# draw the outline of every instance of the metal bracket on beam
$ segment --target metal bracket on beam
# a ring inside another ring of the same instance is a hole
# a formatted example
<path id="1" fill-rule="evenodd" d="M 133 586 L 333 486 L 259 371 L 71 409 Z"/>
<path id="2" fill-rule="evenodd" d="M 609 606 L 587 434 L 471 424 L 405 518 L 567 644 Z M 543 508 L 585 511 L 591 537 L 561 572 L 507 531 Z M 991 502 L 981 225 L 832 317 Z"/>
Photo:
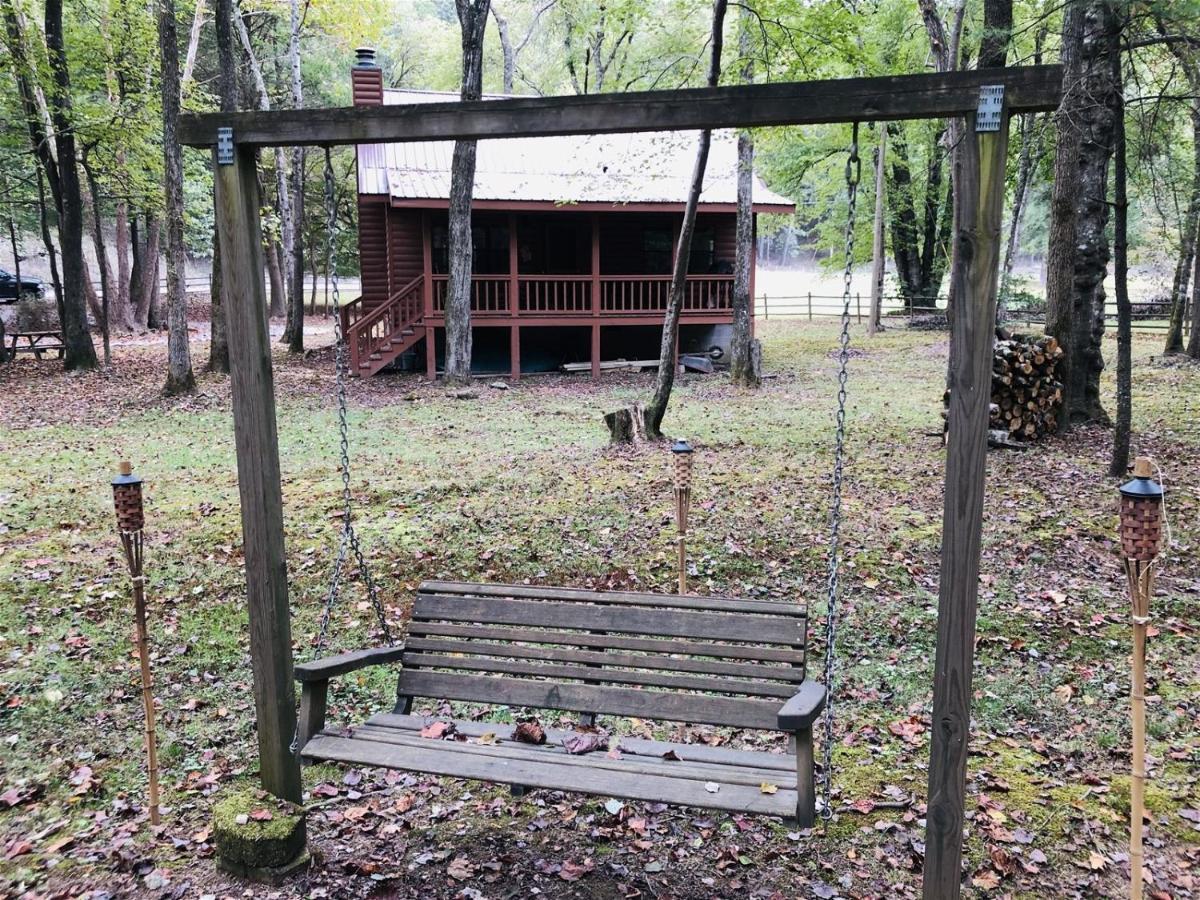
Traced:
<path id="1" fill-rule="evenodd" d="M 234 161 L 233 129 L 230 127 L 219 127 L 217 130 L 217 136 L 216 151 L 218 164 L 223 165 L 232 165 Z"/>
<path id="2" fill-rule="evenodd" d="M 981 85 L 975 123 L 975 132 L 996 132 L 1000 130 L 1004 103 L 1004 85 Z"/>

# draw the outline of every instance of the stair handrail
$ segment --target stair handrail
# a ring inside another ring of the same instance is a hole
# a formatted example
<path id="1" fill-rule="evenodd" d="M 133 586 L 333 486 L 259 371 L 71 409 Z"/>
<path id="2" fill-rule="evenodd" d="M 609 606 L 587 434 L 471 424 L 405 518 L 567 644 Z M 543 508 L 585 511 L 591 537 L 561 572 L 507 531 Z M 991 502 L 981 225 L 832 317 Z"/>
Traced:
<path id="1" fill-rule="evenodd" d="M 357 373 L 361 361 L 375 351 L 377 345 L 369 343 L 366 347 L 362 347 L 362 339 L 376 323 L 388 317 L 396 307 L 401 305 L 409 295 L 420 288 L 423 282 L 423 275 L 419 275 L 392 294 L 382 303 L 344 328 L 344 333 L 350 353 L 351 371 Z M 414 313 L 405 317 L 400 326 L 410 324 L 421 318 L 419 304 Z M 390 334 L 377 343 L 381 344 L 390 338 Z"/>

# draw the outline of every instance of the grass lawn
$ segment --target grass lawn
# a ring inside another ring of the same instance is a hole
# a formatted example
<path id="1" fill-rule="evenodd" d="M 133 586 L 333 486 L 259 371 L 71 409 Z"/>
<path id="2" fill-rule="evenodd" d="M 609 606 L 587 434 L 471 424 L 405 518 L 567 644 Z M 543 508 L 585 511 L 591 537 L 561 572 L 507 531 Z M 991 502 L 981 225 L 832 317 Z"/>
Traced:
<path id="1" fill-rule="evenodd" d="M 256 773 L 235 466 L 227 379 L 203 375 L 196 397 L 162 401 L 163 343 L 118 343 L 113 373 L 65 376 L 54 362 L 20 361 L 0 373 L 0 821 L 0 896 L 244 896 L 245 887 L 213 872 L 208 814 L 222 787 Z M 288 897 L 729 897 L 905 897 L 919 893 L 944 460 L 938 416 L 947 348 L 944 334 L 887 331 L 852 359 L 835 785 L 839 813 L 826 828 L 800 833 L 787 823 L 636 803 L 606 811 L 603 800 L 543 791 L 516 798 L 491 785 L 319 766 L 304 771 L 316 808 L 309 821 L 314 867 L 278 890 Z M 1024 452 L 989 455 L 967 822 L 968 895 L 1118 897 L 1127 876 L 1129 616 L 1115 546 L 1115 482 L 1106 476 L 1109 432 L 1087 428 Z M 353 470 L 359 529 L 396 624 L 422 578 L 511 581 L 625 589 L 672 590 L 673 556 L 669 459 L 665 449 L 609 450 L 600 413 L 650 393 L 650 376 L 541 377 L 458 401 L 411 375 L 388 375 L 350 385 Z M 723 376 L 686 376 L 677 389 L 665 428 L 697 446 L 691 548 L 695 591 L 810 603 L 821 616 L 832 444 L 834 326 L 770 321 L 761 328 L 770 379 L 759 393 L 734 390 Z M 1200 897 L 1200 651 L 1196 629 L 1200 367 L 1162 364 L 1157 336 L 1136 338 L 1134 449 L 1154 455 L 1167 476 L 1173 544 L 1163 559 L 1150 648 L 1148 865 L 1158 897 Z M 310 654 L 336 540 L 340 483 L 329 352 L 298 360 L 276 355 L 287 545 L 298 656 Z M 108 480 L 124 457 L 147 479 L 147 556 L 165 797 L 164 828 L 152 834 L 145 812 L 140 700 L 128 588 L 116 538 Z M 380 671 L 338 685 L 331 700 L 332 721 L 348 725 L 385 706 L 392 686 Z M 332 646 L 348 650 L 371 642 L 372 613 L 355 581 L 333 617 Z M 610 719 L 612 729 L 644 728 L 678 740 L 741 742 L 739 733 Z M 814 660 L 824 651 L 814 627 Z"/>

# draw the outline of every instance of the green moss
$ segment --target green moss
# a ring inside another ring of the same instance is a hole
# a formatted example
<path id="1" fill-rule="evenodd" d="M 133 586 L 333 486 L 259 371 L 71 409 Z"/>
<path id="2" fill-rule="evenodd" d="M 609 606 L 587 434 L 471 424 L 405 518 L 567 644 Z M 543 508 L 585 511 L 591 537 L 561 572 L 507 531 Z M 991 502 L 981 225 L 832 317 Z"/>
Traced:
<path id="1" fill-rule="evenodd" d="M 1160 775 L 1146 780 L 1144 787 L 1144 805 L 1152 820 L 1151 832 L 1160 827 L 1176 838 L 1192 844 L 1200 843 L 1200 835 L 1193 829 L 1191 824 L 1178 814 L 1181 809 L 1200 804 L 1200 798 L 1186 793 L 1190 780 L 1177 781 L 1178 772 L 1174 772 L 1169 768 Z M 1130 813 L 1130 776 L 1122 775 L 1112 779 L 1110 792 L 1107 796 L 1106 803 L 1120 818 L 1127 818 Z"/>
<path id="2" fill-rule="evenodd" d="M 306 842 L 305 816 L 302 809 L 251 786 L 232 786 L 213 807 L 213 833 L 220 861 L 234 871 L 279 869 L 289 865 L 304 854 Z M 265 809 L 271 818 L 254 818 L 252 814 Z"/>

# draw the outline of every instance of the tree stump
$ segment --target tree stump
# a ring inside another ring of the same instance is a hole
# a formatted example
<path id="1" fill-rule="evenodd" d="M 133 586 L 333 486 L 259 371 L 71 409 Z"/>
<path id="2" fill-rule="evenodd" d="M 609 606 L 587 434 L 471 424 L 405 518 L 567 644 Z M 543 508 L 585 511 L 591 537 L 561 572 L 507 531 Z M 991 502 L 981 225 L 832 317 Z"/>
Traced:
<path id="1" fill-rule="evenodd" d="M 604 421 L 610 431 L 610 444 L 630 444 L 641 443 L 646 440 L 645 415 L 644 410 L 640 403 L 635 403 L 631 406 L 604 414 Z"/>
<path id="2" fill-rule="evenodd" d="M 255 881 L 274 883 L 307 864 L 305 813 L 302 808 L 277 798 L 253 786 L 233 787 L 213 808 L 212 831 L 216 847 L 216 862 L 219 869 L 234 875 Z"/>

